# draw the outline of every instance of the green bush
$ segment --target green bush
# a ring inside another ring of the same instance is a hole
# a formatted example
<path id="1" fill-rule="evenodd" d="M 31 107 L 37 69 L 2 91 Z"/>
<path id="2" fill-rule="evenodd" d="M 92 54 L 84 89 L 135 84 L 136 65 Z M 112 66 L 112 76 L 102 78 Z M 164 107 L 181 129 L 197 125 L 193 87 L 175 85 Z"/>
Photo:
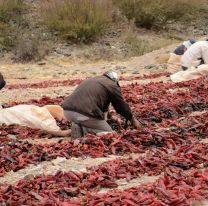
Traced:
<path id="1" fill-rule="evenodd" d="M 111 1 L 107 0 L 61 0 L 63 1 L 57 0 L 44 0 L 41 7 L 41 11 L 44 15 L 43 23 L 47 25 L 52 29 L 57 30 L 62 37 L 69 40 L 74 40 L 80 42 L 86 42 L 93 41 L 97 36 L 101 35 L 106 27 L 112 20 L 112 8 Z"/>
<path id="2" fill-rule="evenodd" d="M 126 17 L 130 20 L 134 19 L 135 24 L 138 26 L 143 27 L 149 29 L 153 27 L 161 27 L 165 25 L 168 21 L 184 21 L 188 19 L 194 18 L 194 14 L 198 11 L 200 3 L 197 0 L 114 0 L 114 3 L 118 5 Z"/>

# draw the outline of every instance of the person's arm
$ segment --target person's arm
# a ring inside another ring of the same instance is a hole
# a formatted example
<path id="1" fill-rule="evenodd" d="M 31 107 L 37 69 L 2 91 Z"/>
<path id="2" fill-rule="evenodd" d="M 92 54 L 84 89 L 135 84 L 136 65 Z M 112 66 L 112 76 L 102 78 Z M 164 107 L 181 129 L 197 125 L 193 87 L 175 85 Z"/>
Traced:
<path id="1" fill-rule="evenodd" d="M 133 116 L 131 110 L 129 106 L 125 101 L 122 96 L 120 87 L 115 83 L 115 84 L 113 84 L 109 90 L 110 94 L 110 99 L 113 106 L 117 113 L 118 113 L 126 119 L 129 120 L 131 120 Z"/>
<path id="2" fill-rule="evenodd" d="M 208 64 L 208 46 L 206 47 L 204 48 L 202 52 L 202 59 L 204 60 L 204 64 Z M 207 44 L 208 45 L 208 42 L 206 42 Z"/>
<path id="3" fill-rule="evenodd" d="M 117 113 L 118 113 L 124 117 L 125 119 L 130 121 L 132 126 L 135 128 L 139 129 L 141 126 L 140 122 L 134 117 L 131 110 L 129 105 L 125 101 L 123 98 L 121 91 L 120 86 L 115 84 L 116 85 L 113 85 L 110 91 L 111 101 L 112 104 Z"/>
<path id="4" fill-rule="evenodd" d="M 135 128 L 138 129 L 142 128 L 142 126 L 140 122 L 133 116 L 131 121 L 131 125 Z"/>
<path id="5" fill-rule="evenodd" d="M 72 135 L 71 134 L 71 130 L 69 129 L 70 130 L 66 130 L 52 131 L 44 131 L 45 133 L 50 134 L 55 137 L 64 137 Z"/>

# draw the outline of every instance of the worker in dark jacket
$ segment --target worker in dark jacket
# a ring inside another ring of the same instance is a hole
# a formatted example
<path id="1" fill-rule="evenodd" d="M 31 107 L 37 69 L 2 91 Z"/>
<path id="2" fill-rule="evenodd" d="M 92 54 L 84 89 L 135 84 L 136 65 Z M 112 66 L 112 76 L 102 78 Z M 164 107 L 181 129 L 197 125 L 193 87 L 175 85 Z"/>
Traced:
<path id="1" fill-rule="evenodd" d="M 62 104 L 64 110 L 64 114 L 67 119 L 72 122 L 72 134 L 73 136 L 73 130 L 75 130 L 74 132 L 81 131 L 81 136 L 82 136 L 88 133 L 95 134 L 106 132 L 112 132 L 110 125 L 106 122 L 105 118 L 105 114 L 108 110 L 110 103 L 111 103 L 118 114 L 122 115 L 127 121 L 128 119 L 135 128 L 139 128 L 140 124 L 135 118 L 132 114 L 131 110 L 128 104 L 124 100 L 122 96 L 120 87 L 118 83 L 118 75 L 112 71 L 108 71 L 104 75 L 95 77 L 82 82 L 70 96 L 66 98 Z"/>
<path id="2" fill-rule="evenodd" d="M 0 72 L 0 91 L 6 84 L 6 83 L 2 74 Z"/>

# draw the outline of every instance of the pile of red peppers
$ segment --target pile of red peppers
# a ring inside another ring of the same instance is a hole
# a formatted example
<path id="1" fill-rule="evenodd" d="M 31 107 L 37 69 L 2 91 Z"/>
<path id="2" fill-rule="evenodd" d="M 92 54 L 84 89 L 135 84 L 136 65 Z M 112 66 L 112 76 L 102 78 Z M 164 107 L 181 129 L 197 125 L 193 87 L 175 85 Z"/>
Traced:
<path id="1" fill-rule="evenodd" d="M 150 83 L 146 85 L 132 84 L 122 88 L 125 100 L 130 104 L 135 115 L 139 118 L 143 125 L 143 129 L 138 131 L 133 130 L 123 131 L 119 134 L 112 134 L 101 136 L 90 135 L 71 141 L 61 140 L 57 143 L 41 145 L 28 143 L 25 139 L 43 138 L 41 131 L 13 125 L 0 127 L 0 176 L 4 176 L 8 172 L 12 170 L 16 172 L 30 164 L 37 164 L 43 161 L 49 161 L 58 157 L 64 157 L 68 159 L 72 157 L 83 157 L 90 156 L 94 158 L 106 156 L 110 154 L 121 155 L 132 153 L 144 153 L 148 151 L 148 155 L 137 158 L 118 158 L 114 160 L 105 162 L 97 166 L 87 168 L 87 172 L 77 172 L 69 171 L 65 173 L 59 172 L 55 175 L 39 176 L 28 180 L 23 178 L 15 185 L 0 184 L 0 205 L 35 205 L 42 206 L 46 205 L 69 206 L 83 206 L 105 205 L 120 206 L 124 205 L 131 206 L 138 205 L 161 206 L 174 205 L 187 206 L 196 201 L 204 201 L 208 200 L 208 151 L 208 145 L 200 141 L 208 137 L 208 112 L 194 116 L 189 114 L 195 111 L 208 110 L 208 78 L 199 79 L 180 83 Z M 157 181 L 124 190 L 117 190 L 118 180 L 123 179 L 130 181 L 136 178 L 140 178 L 144 175 L 160 175 Z M 54 98 L 44 97 L 39 100 L 31 100 L 27 102 L 13 102 L 3 106 L 7 107 L 23 103 L 34 104 L 41 106 L 48 104 L 59 104 L 64 97 Z M 101 188 L 110 189 L 106 192 L 100 192 Z M 64 127 L 68 127 L 67 123 L 58 123 Z M 10 137 L 15 135 L 15 139 Z"/>
<path id="2" fill-rule="evenodd" d="M 45 88 L 51 87 L 66 86 L 74 86 L 80 84 L 82 80 L 78 79 L 73 79 L 75 80 L 58 80 L 54 81 L 50 80 L 36 83 L 32 83 L 18 84 L 11 84 L 6 86 L 6 88 L 10 90 L 13 89 L 23 89 L 30 88 L 34 89 Z"/>

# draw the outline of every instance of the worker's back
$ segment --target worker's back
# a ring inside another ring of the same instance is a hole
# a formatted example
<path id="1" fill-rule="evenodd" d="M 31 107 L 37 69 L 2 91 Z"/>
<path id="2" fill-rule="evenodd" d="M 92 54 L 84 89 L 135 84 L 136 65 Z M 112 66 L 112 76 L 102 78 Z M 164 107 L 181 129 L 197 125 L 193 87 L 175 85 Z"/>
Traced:
<path id="1" fill-rule="evenodd" d="M 62 104 L 63 109 L 66 110 L 74 111 L 88 116 L 100 119 L 104 119 L 104 112 L 107 111 L 109 105 L 111 100 L 110 93 L 111 95 L 111 91 L 114 87 L 118 87 L 116 83 L 107 77 L 105 76 L 99 76 L 83 81 L 70 96 L 66 98 L 64 102 Z"/>
<path id="2" fill-rule="evenodd" d="M 199 66 L 201 62 L 201 58 L 203 59 L 206 64 L 208 64 L 208 41 L 199 41 L 194 44 L 186 51 L 182 57 L 181 62 L 183 67 L 188 67 L 195 66 L 193 67 Z"/>

